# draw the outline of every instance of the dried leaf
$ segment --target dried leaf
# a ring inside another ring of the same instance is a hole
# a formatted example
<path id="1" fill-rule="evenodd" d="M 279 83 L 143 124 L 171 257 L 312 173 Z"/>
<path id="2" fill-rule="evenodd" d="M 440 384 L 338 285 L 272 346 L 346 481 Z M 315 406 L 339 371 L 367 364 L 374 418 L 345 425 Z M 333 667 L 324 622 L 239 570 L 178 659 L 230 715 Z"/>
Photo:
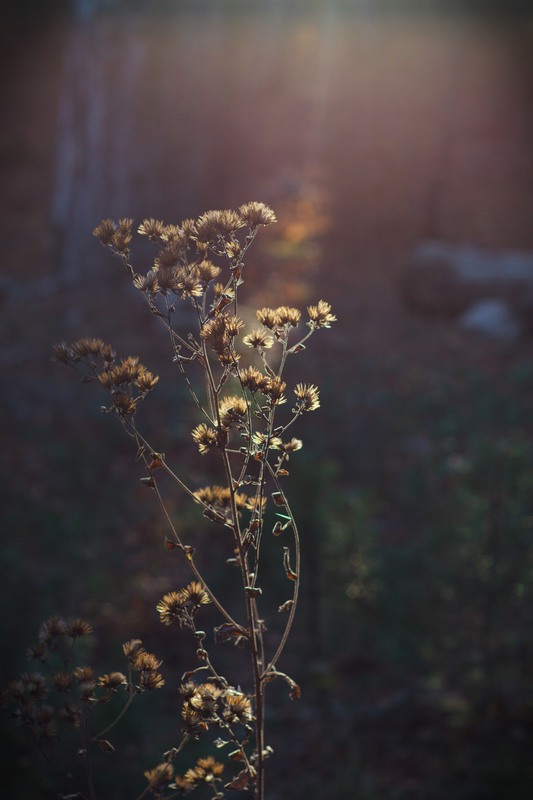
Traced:
<path id="1" fill-rule="evenodd" d="M 293 683 L 289 696 L 291 700 L 297 700 L 301 698 L 301 689 L 299 685 L 295 683 Z"/>
<path id="2" fill-rule="evenodd" d="M 166 540 L 165 538 L 165 544 L 167 549 L 170 550 L 174 549 L 179 548 L 179 545 L 175 542 L 167 538 Z"/>
<path id="3" fill-rule="evenodd" d="M 284 556 L 283 558 L 285 571 L 288 579 L 292 581 L 296 581 L 298 577 L 297 573 L 293 571 L 290 565 L 290 553 L 288 547 L 284 547 Z"/>
<path id="4" fill-rule="evenodd" d="M 249 783 L 250 776 L 248 770 L 243 770 L 230 782 L 224 785 L 226 789 L 239 790 L 243 790 L 247 788 Z"/>
<path id="5" fill-rule="evenodd" d="M 241 639 L 244 637 L 248 638 L 248 634 L 245 629 L 230 623 L 224 623 L 214 628 L 214 638 L 216 643 L 222 643 L 234 639 Z"/>

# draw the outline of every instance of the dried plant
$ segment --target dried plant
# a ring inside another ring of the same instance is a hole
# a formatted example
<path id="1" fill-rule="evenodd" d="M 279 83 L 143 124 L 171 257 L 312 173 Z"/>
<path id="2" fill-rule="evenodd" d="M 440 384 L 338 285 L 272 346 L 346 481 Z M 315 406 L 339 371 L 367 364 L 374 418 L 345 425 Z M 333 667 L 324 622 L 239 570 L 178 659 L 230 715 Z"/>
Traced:
<path id="1" fill-rule="evenodd" d="M 288 358 L 303 352 L 309 336 L 337 320 L 324 300 L 307 308 L 307 331 L 298 333 L 302 313 L 293 307 L 262 308 L 257 311 L 258 326 L 248 333 L 239 314 L 239 288 L 243 282 L 245 256 L 259 229 L 276 221 L 273 211 L 261 202 L 249 202 L 235 211 L 210 211 L 174 226 L 146 218 L 136 231 L 156 245 L 157 253 L 147 273 L 138 272 L 131 264 L 132 219 L 104 220 L 93 233 L 119 258 L 152 314 L 159 320 L 168 335 L 173 363 L 186 383 L 199 418 L 191 434 L 200 455 L 218 460 L 223 478 L 220 484 L 195 487 L 179 476 L 160 449 L 146 439 L 138 423 L 138 408 L 159 380 L 135 357 L 118 359 L 113 348 L 99 339 L 87 338 L 54 346 L 54 359 L 76 370 L 85 382 L 98 382 L 108 398 L 102 410 L 115 416 L 136 445 L 137 457 L 147 469 L 141 482 L 154 492 L 169 529 L 167 548 L 182 552 L 192 573 L 190 584 L 165 594 L 156 606 L 162 623 L 188 629 L 196 641 L 197 663 L 181 677 L 182 727 L 180 739 L 162 756 L 161 763 L 146 771 L 147 785 L 137 800 L 149 794 L 166 799 L 207 784 L 214 798 L 224 798 L 228 790 L 245 790 L 255 800 L 264 800 L 265 759 L 273 752 L 265 740 L 265 697 L 267 684 L 278 678 L 287 683 L 291 700 L 300 697 L 299 684 L 277 667 L 294 622 L 300 578 L 300 546 L 297 526 L 282 484 L 292 455 L 302 448 L 302 440 L 292 437 L 292 427 L 301 415 L 319 409 L 319 388 L 299 381 L 291 390 L 283 376 Z M 71 652 L 56 642 L 73 632 L 63 621 L 47 621 L 32 655 L 45 663 L 52 647 L 64 660 L 60 671 L 51 672 L 51 684 L 65 698 L 60 712 L 83 731 L 82 748 L 88 760 L 92 745 L 110 750 L 114 746 L 104 737 L 140 692 L 161 687 L 160 661 L 135 640 L 124 645 L 129 676 L 113 671 L 96 679 L 90 667 L 73 665 Z M 173 522 L 158 476 L 165 474 L 201 509 L 206 520 L 228 529 L 231 535 L 227 562 L 242 590 L 242 619 L 235 619 L 198 570 L 194 547 L 184 542 Z M 278 610 L 284 620 L 277 643 L 266 647 L 261 555 L 265 547 L 275 548 L 286 577 L 287 595 Z M 197 622 L 206 603 L 215 605 L 221 620 L 214 630 L 213 644 L 231 642 L 240 646 L 250 659 L 250 684 L 247 692 L 232 684 L 216 667 L 210 639 Z M 19 706 L 18 715 L 44 749 L 54 737 L 50 713 L 34 709 L 46 682 L 43 676 L 29 675 L 12 684 L 9 692 Z M 225 764 L 208 754 L 182 775 L 175 774 L 173 762 L 186 743 L 209 734 Z M 116 720 L 94 735 L 91 714 L 120 691 L 129 695 Z M 184 334 L 176 323 L 179 302 L 187 303 L 194 313 L 195 331 Z M 90 764 L 87 760 L 87 776 L 90 798 L 96 797 Z M 197 366 L 203 382 L 194 380 Z"/>

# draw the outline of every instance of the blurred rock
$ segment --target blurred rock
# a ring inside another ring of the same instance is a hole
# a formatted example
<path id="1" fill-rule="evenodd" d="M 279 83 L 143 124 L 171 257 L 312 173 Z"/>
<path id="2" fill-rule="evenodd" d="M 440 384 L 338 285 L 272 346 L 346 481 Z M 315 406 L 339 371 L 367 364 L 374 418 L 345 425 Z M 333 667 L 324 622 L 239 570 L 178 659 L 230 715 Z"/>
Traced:
<path id="1" fill-rule="evenodd" d="M 533 330 L 533 253 L 517 251 L 494 251 L 467 245 L 458 245 L 437 241 L 425 241 L 409 254 L 400 276 L 400 288 L 403 299 L 408 309 L 417 313 L 433 314 L 450 318 L 458 317 L 464 327 L 508 339 L 516 338 L 525 332 Z"/>
<path id="2" fill-rule="evenodd" d="M 495 299 L 485 299 L 477 302 L 461 315 L 459 322 L 462 327 L 469 330 L 474 330 L 500 338 L 510 340 L 520 337 L 524 332 L 524 325 L 520 316 L 505 302 Z"/>

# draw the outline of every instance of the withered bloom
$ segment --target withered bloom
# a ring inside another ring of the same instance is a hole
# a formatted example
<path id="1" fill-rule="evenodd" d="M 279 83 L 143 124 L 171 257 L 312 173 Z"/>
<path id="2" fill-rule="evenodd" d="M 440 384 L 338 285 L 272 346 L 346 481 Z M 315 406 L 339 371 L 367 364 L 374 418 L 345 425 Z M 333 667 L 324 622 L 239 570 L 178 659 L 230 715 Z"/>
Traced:
<path id="1" fill-rule="evenodd" d="M 30 672 L 32 673 L 23 673 L 20 677 L 20 681 L 22 684 L 24 693 L 35 699 L 43 699 L 48 694 L 49 690 L 47 682 L 45 677 L 39 673 Z"/>
<path id="2" fill-rule="evenodd" d="M 248 408 L 246 401 L 243 397 L 235 396 L 227 396 L 220 401 L 219 408 L 220 420 L 223 427 L 228 428 L 234 425 L 242 425 L 246 419 Z"/>
<path id="3" fill-rule="evenodd" d="M 48 646 L 52 647 L 56 645 L 58 637 L 66 632 L 66 624 L 63 618 L 56 616 L 52 616 L 41 624 L 38 637 L 40 642 Z"/>
<path id="4" fill-rule="evenodd" d="M 206 212 L 199 217 L 196 222 L 196 229 L 193 237 L 200 243 L 209 244 L 213 243 L 220 237 L 228 235 L 244 225 L 242 218 L 237 212 L 230 210 L 215 210 Z"/>
<path id="5" fill-rule="evenodd" d="M 253 367 L 247 367 L 247 368 L 239 370 L 239 377 L 243 387 L 247 387 L 253 395 L 256 391 L 263 391 L 269 380 L 260 371 Z"/>
<path id="6" fill-rule="evenodd" d="M 131 658 L 132 667 L 139 675 L 138 679 L 139 683 L 138 687 L 141 691 L 162 688 L 165 682 L 158 670 L 162 662 L 155 655 L 140 648 Z"/>
<path id="7" fill-rule="evenodd" d="M 71 361 L 72 357 L 72 353 L 70 349 L 65 342 L 61 342 L 53 345 L 52 351 L 53 355 L 53 360 L 63 364 L 67 364 Z"/>
<path id="8" fill-rule="evenodd" d="M 316 306 L 309 306 L 307 310 L 310 319 L 308 324 L 312 327 L 319 328 L 327 328 L 331 327 L 331 324 L 337 320 L 336 316 L 330 313 L 331 311 L 331 305 L 321 299 Z"/>
<path id="9" fill-rule="evenodd" d="M 199 758 L 193 770 L 197 780 L 202 780 L 206 782 L 209 782 L 223 773 L 224 765 L 217 761 L 211 756 L 204 758 Z"/>
<path id="10" fill-rule="evenodd" d="M 239 209 L 239 213 L 243 221 L 250 227 L 256 227 L 259 225 L 269 225 L 275 223 L 277 220 L 275 214 L 271 208 L 261 202 L 252 201 L 242 205 Z"/>
<path id="11" fill-rule="evenodd" d="M 141 394 L 145 394 L 152 390 L 159 381 L 159 377 L 151 373 L 151 372 L 141 365 L 134 383 L 135 386 Z"/>
<path id="12" fill-rule="evenodd" d="M 126 657 L 129 661 L 133 661 L 138 653 L 143 649 L 142 644 L 142 640 L 138 639 L 133 639 L 123 644 L 123 651 Z"/>
<path id="13" fill-rule="evenodd" d="M 160 616 L 161 622 L 165 625 L 170 625 L 174 622 L 179 621 L 185 602 L 181 593 L 173 591 L 164 595 L 157 605 L 156 608 Z"/>
<path id="14" fill-rule="evenodd" d="M 164 222 L 151 218 L 146 219 L 138 226 L 137 231 L 140 235 L 145 235 L 148 239 L 153 241 L 161 238 L 165 230 Z"/>
<path id="15" fill-rule="evenodd" d="M 126 677 L 121 673 L 116 671 L 110 672 L 112 673 L 102 675 L 98 679 L 98 685 L 115 692 L 117 691 L 119 686 L 126 684 Z"/>
<path id="16" fill-rule="evenodd" d="M 303 446 L 302 440 L 293 437 L 290 441 L 283 444 L 282 448 L 286 453 L 294 452 L 301 449 Z"/>
<path id="17" fill-rule="evenodd" d="M 113 406 L 119 416 L 124 417 L 132 415 L 136 412 L 136 404 L 133 398 L 129 395 L 122 392 L 117 391 L 113 393 Z"/>
<path id="18" fill-rule="evenodd" d="M 274 330 L 280 327 L 281 321 L 277 313 L 273 308 L 265 307 L 256 311 L 256 315 L 260 323 L 269 329 Z"/>
<path id="19" fill-rule="evenodd" d="M 204 487 L 194 492 L 195 497 L 202 503 L 218 508 L 226 509 L 230 507 L 231 499 L 231 493 L 229 488 L 216 485 Z M 246 495 L 239 493 L 235 493 L 235 501 L 237 508 L 243 508 L 246 501 Z"/>
<path id="20" fill-rule="evenodd" d="M 93 231 L 93 235 L 98 238 L 103 245 L 110 245 L 117 228 L 116 224 L 110 219 L 105 219 L 95 227 Z"/>
<path id="21" fill-rule="evenodd" d="M 129 218 L 119 219 L 118 226 L 113 235 L 111 240 L 111 244 L 120 255 L 127 256 L 129 253 L 129 249 L 128 245 L 130 244 L 132 237 L 132 233 L 131 229 L 133 224 L 133 220 Z"/>
<path id="22" fill-rule="evenodd" d="M 296 308 L 285 306 L 281 306 L 276 309 L 275 313 L 279 319 L 281 324 L 284 325 L 288 324 L 293 327 L 296 327 L 301 317 L 301 312 Z"/>
<path id="23" fill-rule="evenodd" d="M 191 433 L 193 440 L 197 443 L 199 451 L 202 455 L 206 454 L 211 450 L 218 446 L 218 436 L 216 430 L 208 426 L 204 423 L 200 423 Z"/>
<path id="24" fill-rule="evenodd" d="M 200 607 L 201 605 L 208 604 L 211 602 L 210 598 L 208 594 L 201 583 L 197 581 L 193 581 L 186 587 L 180 591 L 183 599 L 184 603 L 192 606 L 196 608 Z"/>
<path id="25" fill-rule="evenodd" d="M 73 676 L 72 672 L 64 671 L 57 671 L 52 676 L 52 680 L 57 691 L 61 692 L 65 692 L 69 690 L 72 684 Z"/>
<path id="26" fill-rule="evenodd" d="M 272 347 L 274 343 L 274 339 L 261 330 L 256 329 L 242 339 L 244 345 L 261 350 L 268 349 Z"/>
<path id="27" fill-rule="evenodd" d="M 158 669 L 163 662 L 153 654 L 142 649 L 135 654 L 132 662 L 133 668 L 139 671 L 153 671 Z"/>
<path id="28" fill-rule="evenodd" d="M 212 319 L 207 321 L 202 327 L 200 331 L 200 336 L 208 343 L 218 356 L 221 363 L 226 364 L 234 363 L 239 357 L 235 352 L 233 348 L 233 340 L 238 334 L 244 323 L 239 318 L 234 316 L 230 317 L 223 313 L 220 313 Z"/>
<path id="29" fill-rule="evenodd" d="M 144 775 L 152 789 L 157 789 L 162 788 L 169 784 L 174 779 L 174 766 L 169 762 L 163 762 L 154 768 L 145 771 Z"/>
<path id="30" fill-rule="evenodd" d="M 283 393 L 283 392 L 286 387 L 286 383 L 278 377 L 272 377 L 274 378 L 269 378 L 265 386 L 262 390 L 262 393 L 268 396 L 272 405 L 279 405 L 287 401 Z"/>
<path id="31" fill-rule="evenodd" d="M 224 720 L 230 724 L 237 722 L 243 724 L 249 724 L 253 719 L 251 703 L 250 698 L 242 693 L 235 690 L 228 690 L 224 696 L 225 709 L 223 713 Z"/>
<path id="32" fill-rule="evenodd" d="M 188 714 L 191 714 L 191 721 L 195 720 L 197 725 L 198 719 L 206 721 L 214 721 L 218 708 L 218 701 L 222 691 L 213 683 L 207 683 L 198 685 L 192 695 L 185 699 L 182 714 L 183 718 L 187 721 Z"/>
<path id="33" fill-rule="evenodd" d="M 208 283 L 219 275 L 221 271 L 219 267 L 215 265 L 210 261 L 206 259 L 204 259 L 196 265 L 195 269 L 198 277 L 201 280 L 206 284 Z"/>
<path id="34" fill-rule="evenodd" d="M 294 391 L 297 398 L 296 408 L 292 410 L 296 413 L 301 413 L 305 411 L 314 411 L 320 407 L 319 396 L 319 388 L 313 385 L 298 383 Z"/>
<path id="35" fill-rule="evenodd" d="M 274 436 L 268 436 L 260 432 L 254 432 L 252 439 L 255 445 L 264 450 L 268 442 L 268 449 L 280 449 L 283 443 L 280 437 Z"/>
<path id="36" fill-rule="evenodd" d="M 92 634 L 93 628 L 89 622 L 81 618 L 77 618 L 66 624 L 65 633 L 71 638 L 77 638 L 83 636 Z"/>

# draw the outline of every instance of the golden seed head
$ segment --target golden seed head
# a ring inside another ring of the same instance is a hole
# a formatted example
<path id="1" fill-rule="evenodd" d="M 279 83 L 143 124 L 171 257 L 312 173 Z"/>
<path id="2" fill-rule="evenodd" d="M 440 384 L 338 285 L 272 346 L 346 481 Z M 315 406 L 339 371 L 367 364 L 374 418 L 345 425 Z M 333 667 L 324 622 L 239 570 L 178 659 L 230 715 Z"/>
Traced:
<path id="1" fill-rule="evenodd" d="M 276 309 L 275 313 L 279 319 L 282 325 L 289 325 L 296 328 L 301 317 L 301 312 L 297 308 L 285 306 L 281 306 Z"/>
<path id="2" fill-rule="evenodd" d="M 251 393 L 255 393 L 257 391 L 263 391 L 268 382 L 268 378 L 261 373 L 260 371 L 253 367 L 247 367 L 247 368 L 239 370 L 239 376 L 242 386 L 248 388 Z"/>
<path id="3" fill-rule="evenodd" d="M 169 762 L 164 762 L 151 769 L 145 770 L 144 775 L 148 782 L 151 789 L 159 789 L 168 785 L 174 779 L 174 766 Z"/>
<path id="4" fill-rule="evenodd" d="M 266 327 L 271 330 L 275 330 L 281 326 L 281 321 L 277 313 L 273 308 L 265 307 L 256 311 L 256 315 L 260 323 Z"/>
<path id="5" fill-rule="evenodd" d="M 301 413 L 305 411 L 314 411 L 320 407 L 319 394 L 319 388 L 313 385 L 298 383 L 294 391 L 297 398 L 295 413 Z"/>
<path id="6" fill-rule="evenodd" d="M 269 225 L 275 223 L 277 220 L 273 210 L 263 203 L 253 201 L 242 205 L 239 209 L 239 213 L 246 225 L 253 228 L 259 225 Z"/>
<path id="7" fill-rule="evenodd" d="M 125 685 L 127 681 L 125 675 L 120 672 L 114 671 L 113 672 L 100 676 L 98 680 L 98 685 L 110 690 L 116 691 L 120 685 Z"/>
<path id="8" fill-rule="evenodd" d="M 182 594 L 179 592 L 172 591 L 164 595 L 157 605 L 156 608 L 160 616 L 161 622 L 165 625 L 170 625 L 174 622 L 179 621 L 181 613 L 185 604 Z"/>
<path id="9" fill-rule="evenodd" d="M 243 344 L 249 347 L 252 347 L 261 350 L 268 349 L 272 347 L 274 343 L 273 337 L 269 336 L 263 331 L 257 329 L 243 338 Z"/>
<path id="10" fill-rule="evenodd" d="M 337 320 L 336 316 L 330 313 L 331 311 L 331 305 L 323 300 L 319 300 L 316 306 L 309 306 L 307 309 L 309 316 L 309 326 L 317 328 L 329 328 L 333 322 Z"/>
<path id="11" fill-rule="evenodd" d="M 125 655 L 128 660 L 133 661 L 136 656 L 142 648 L 142 641 L 139 639 L 133 639 L 123 644 L 123 651 Z"/>
<path id="12" fill-rule="evenodd" d="M 93 235 L 98 238 L 103 245 L 110 245 L 117 228 L 116 224 L 110 219 L 105 219 L 95 227 L 93 231 Z"/>
<path id="13" fill-rule="evenodd" d="M 83 636 L 89 635 L 93 633 L 93 627 L 89 622 L 81 618 L 77 618 L 66 624 L 65 633 L 71 638 L 77 638 Z"/>
<path id="14" fill-rule="evenodd" d="M 164 222 L 150 218 L 146 219 L 138 226 L 137 231 L 140 235 L 145 235 L 150 240 L 156 240 L 162 238 L 165 228 Z"/>
<path id="15" fill-rule="evenodd" d="M 199 451 L 202 455 L 206 454 L 211 450 L 218 446 L 218 434 L 212 427 L 208 426 L 204 423 L 200 423 L 191 433 L 193 440 L 197 443 Z"/>

